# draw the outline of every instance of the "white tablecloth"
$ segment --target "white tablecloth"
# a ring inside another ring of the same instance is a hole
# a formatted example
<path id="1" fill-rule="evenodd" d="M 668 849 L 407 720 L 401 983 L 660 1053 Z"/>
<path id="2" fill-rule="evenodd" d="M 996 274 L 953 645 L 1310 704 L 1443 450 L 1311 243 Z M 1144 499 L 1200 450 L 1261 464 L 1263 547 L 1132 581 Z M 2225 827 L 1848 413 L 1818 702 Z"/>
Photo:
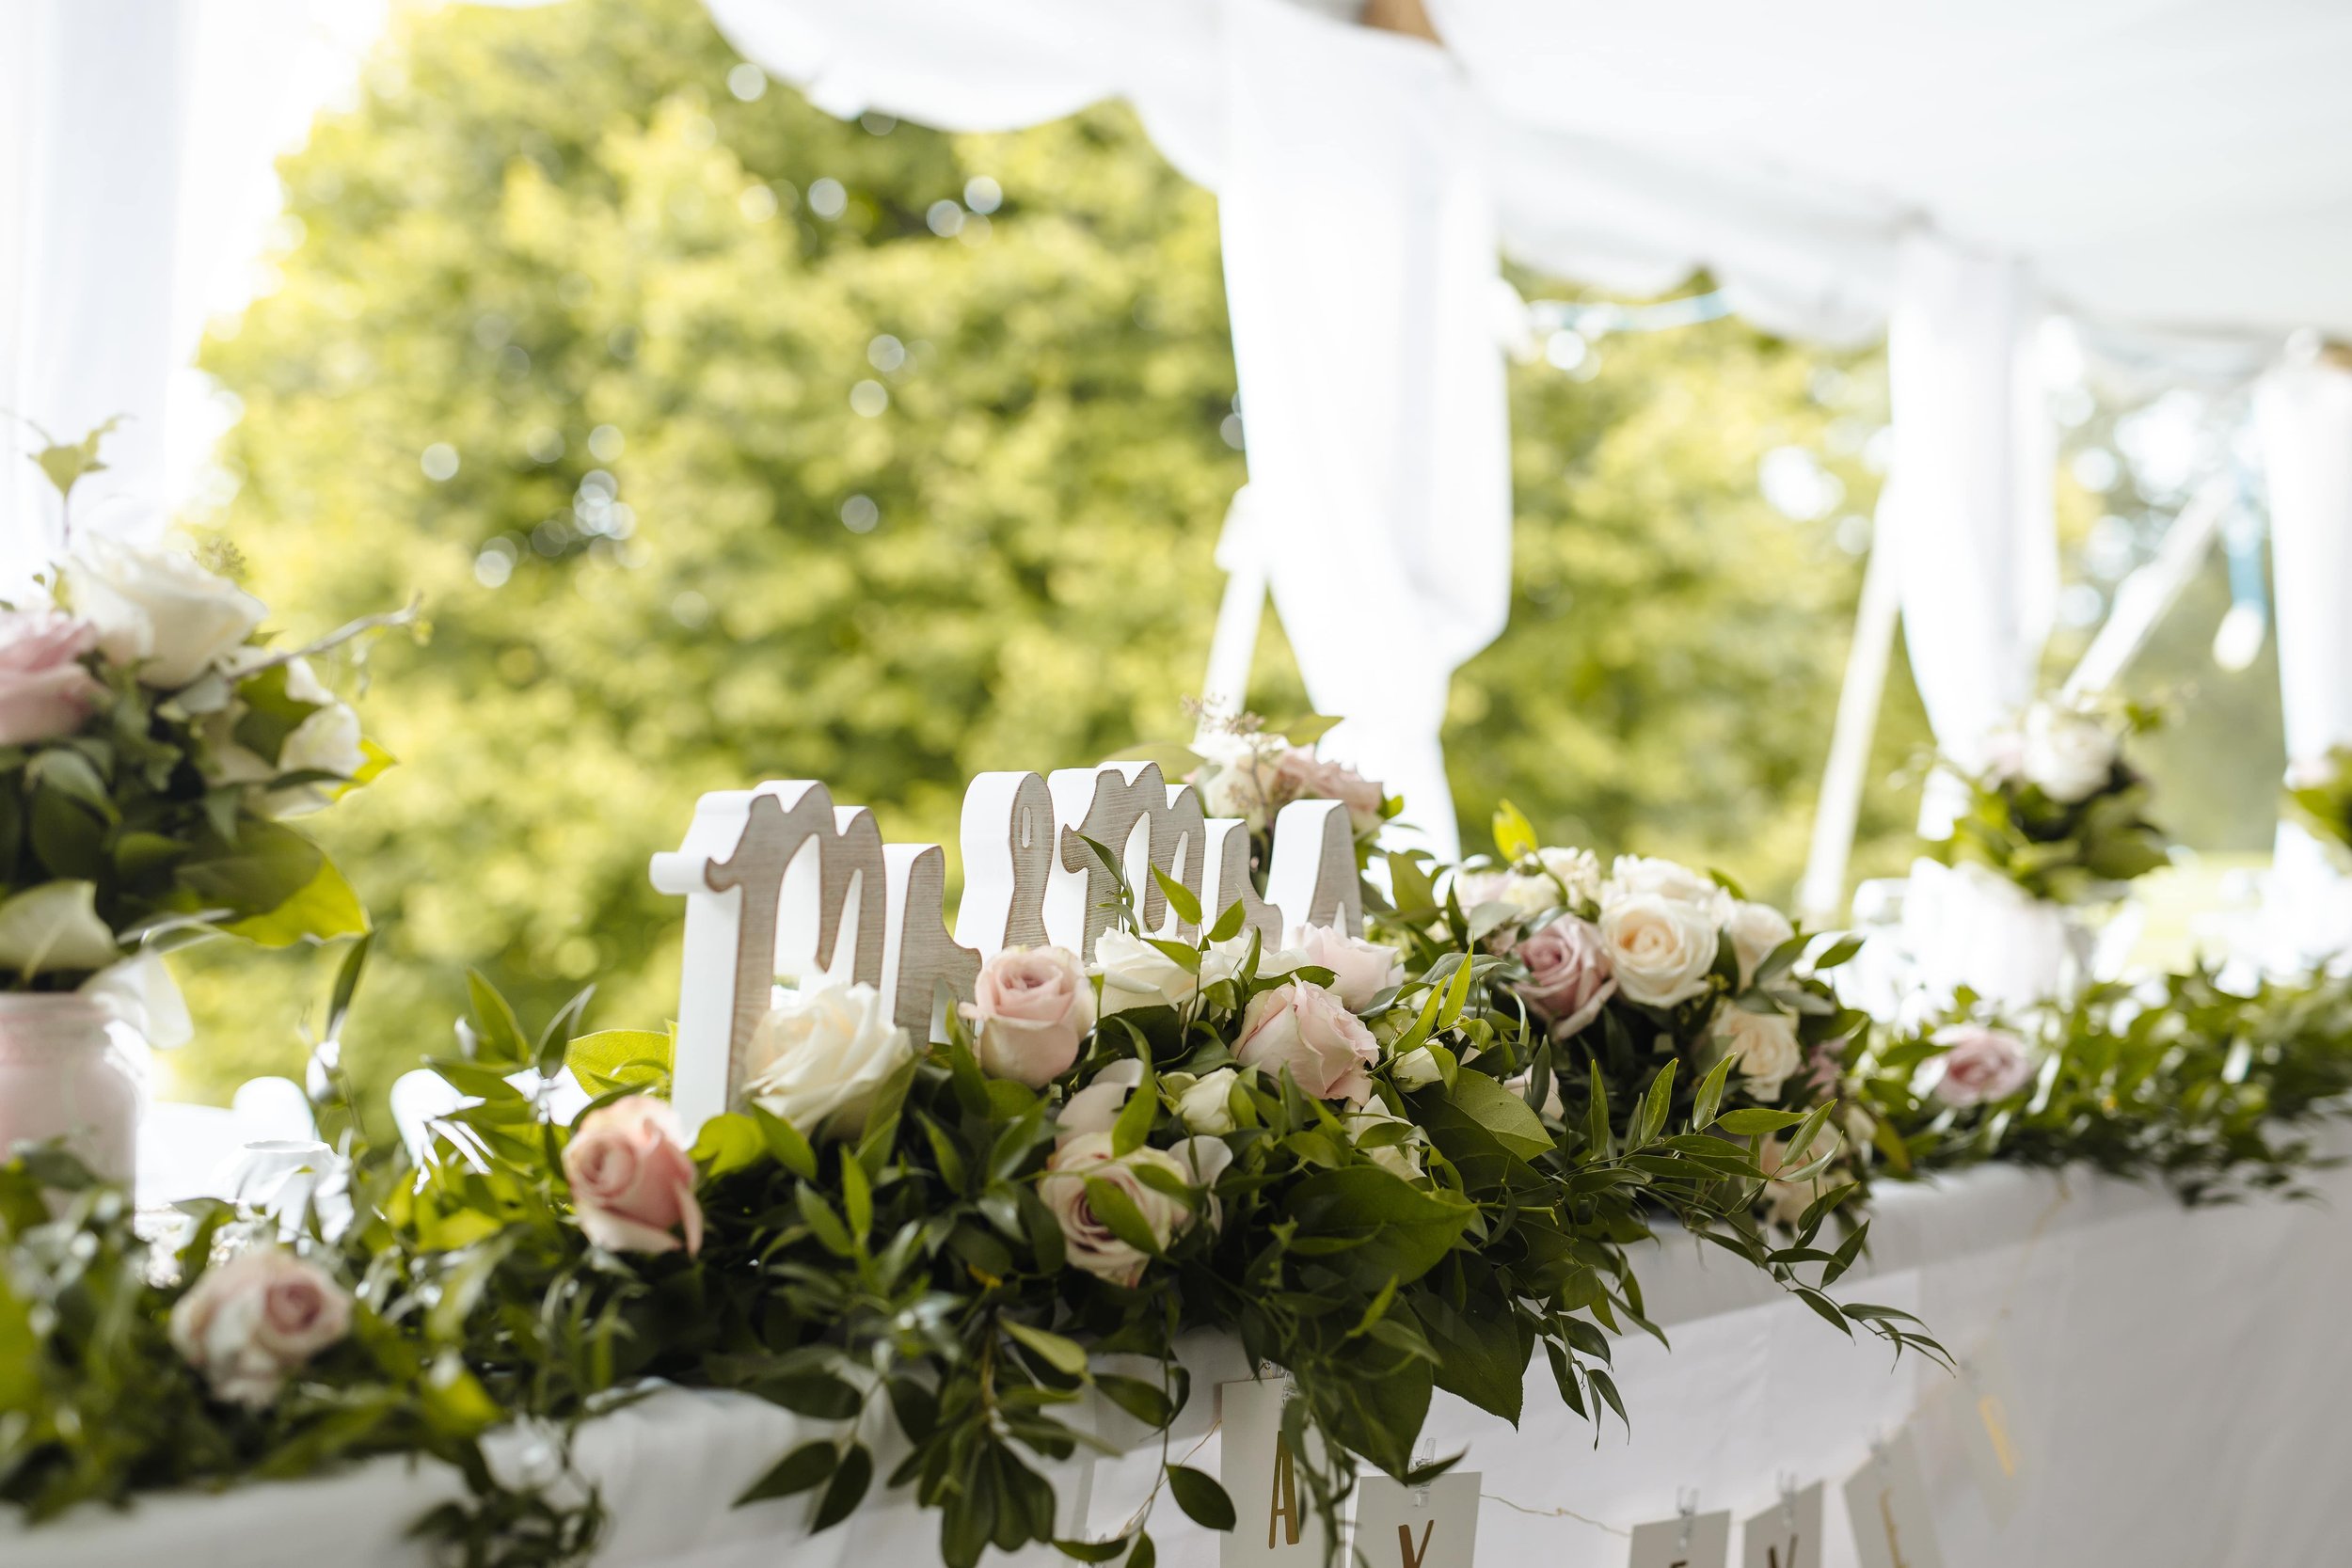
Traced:
<path id="1" fill-rule="evenodd" d="M 2352 1173 L 2320 1177 L 2332 1206 L 2274 1203 L 2187 1212 L 2161 1191 L 2089 1177 L 1984 1169 L 1934 1188 L 1889 1190 L 1880 1202 L 1869 1273 L 1851 1276 L 1840 1293 L 1917 1311 L 1956 1353 L 1997 1339 L 2012 1372 L 2023 1501 L 2006 1528 L 1996 1528 L 1949 1428 L 1915 1421 L 1947 1564 L 2138 1568 L 2341 1563 L 2352 1430 L 2338 1409 L 2352 1382 L 2352 1338 L 2342 1326 L 2352 1291 Z M 1519 1433 L 1440 1394 L 1427 1435 L 1483 1475 L 1479 1561 L 1582 1568 L 1625 1563 L 1630 1525 L 1673 1513 L 1678 1491 L 1743 1517 L 1775 1502 L 1779 1477 L 1830 1481 L 1827 1568 L 1854 1563 L 1836 1484 L 1917 1412 L 1950 1393 L 1951 1378 L 1909 1357 L 1897 1367 L 1875 1339 L 1851 1344 L 1798 1304 L 1779 1298 L 1729 1256 L 1677 1237 L 1640 1260 L 1654 1316 L 1670 1330 L 1672 1353 L 1638 1337 L 1621 1343 L 1619 1381 L 1634 1420 L 1630 1438 L 1613 1421 L 1599 1438 L 1563 1409 L 1539 1355 Z M 579 1457 L 601 1484 L 614 1521 L 600 1563 L 679 1568 L 772 1568 L 787 1548 L 794 1568 L 935 1563 L 936 1518 L 903 1500 L 868 1504 L 848 1527 L 803 1540 L 804 1497 L 730 1512 L 727 1501 L 812 1426 L 749 1397 L 670 1388 L 585 1429 Z M 25 1534 L 0 1521 L 0 1560 L 12 1568 L 421 1568 L 425 1554 L 402 1532 L 428 1505 L 459 1491 L 453 1477 L 432 1467 L 383 1461 L 321 1481 L 150 1500 L 124 1515 L 91 1511 Z M 1114 1530 L 1158 1465 L 1157 1444 L 1124 1461 L 1062 1468 L 1057 1485 L 1094 1533 Z M 1173 1450 L 1215 1473 L 1214 1382 L 1245 1374 L 1234 1345 L 1213 1337 L 1188 1348 L 1198 1390 Z M 1197 1568 L 1216 1562 L 1216 1542 L 1164 1501 L 1153 1520 L 1163 1563 Z"/>

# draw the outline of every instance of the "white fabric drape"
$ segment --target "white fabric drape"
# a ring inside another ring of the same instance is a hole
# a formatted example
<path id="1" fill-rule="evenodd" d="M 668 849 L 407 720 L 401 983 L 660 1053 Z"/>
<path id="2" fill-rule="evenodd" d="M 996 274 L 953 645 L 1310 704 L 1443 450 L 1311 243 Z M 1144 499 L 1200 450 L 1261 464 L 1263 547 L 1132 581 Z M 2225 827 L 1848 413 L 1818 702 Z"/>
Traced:
<path id="1" fill-rule="evenodd" d="M 2011 260 L 1977 256 L 1931 232 L 1916 232 L 1903 241 L 1887 343 L 1893 441 L 1889 478 L 1878 510 L 1878 546 L 1897 551 L 1901 610 L 1913 673 L 1942 752 L 1964 768 L 1980 765 L 1985 737 L 2033 696 L 2054 609 L 2058 577 L 2054 515 L 2054 434 L 2040 383 L 2035 347 L 2039 309 L 2026 268 Z M 1949 832 L 1949 796 L 1933 790 L 1923 809 L 1922 831 L 1931 837 Z"/>
<path id="2" fill-rule="evenodd" d="M 2273 370 L 2258 389 L 2256 409 L 2268 490 L 2285 739 L 2290 763 L 2318 759 L 2334 746 L 2352 743 L 2352 372 L 2323 358 Z M 2293 820 L 2281 820 L 2264 914 L 2271 955 L 2283 960 L 2338 956 L 2352 948 L 2352 889 L 2325 847 Z"/>

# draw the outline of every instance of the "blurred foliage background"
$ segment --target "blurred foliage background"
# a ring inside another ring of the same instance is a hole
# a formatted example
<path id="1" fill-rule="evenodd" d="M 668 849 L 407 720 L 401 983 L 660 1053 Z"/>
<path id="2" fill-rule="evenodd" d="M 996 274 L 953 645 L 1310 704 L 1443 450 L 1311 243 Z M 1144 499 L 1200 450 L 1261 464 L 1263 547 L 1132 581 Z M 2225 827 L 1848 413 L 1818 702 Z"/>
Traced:
<path id="1" fill-rule="evenodd" d="M 409 12 L 370 64 L 358 97 L 281 166 L 289 202 L 275 287 L 207 340 L 201 362 L 242 407 L 220 453 L 228 499 L 207 516 L 251 562 L 251 584 L 300 632 L 423 594 L 431 640 L 379 647 L 366 714 L 402 766 L 319 824 L 383 928 L 345 1060 L 373 1087 L 445 1043 L 473 963 L 538 1019 L 594 978 L 596 1022 L 655 1024 L 674 1011 L 679 910 L 647 885 L 646 857 L 676 844 L 700 792 L 776 776 L 820 776 L 899 837 L 953 844 L 962 782 L 985 768 L 1084 766 L 1134 740 L 1182 736 L 1222 583 L 1211 555 L 1228 499 L 1245 476 L 1213 198 L 1174 174 L 1117 106 L 1014 135 L 945 136 L 876 116 L 838 122 L 738 59 L 693 0 L 580 0 L 539 11 L 455 7 Z M 1566 370 L 1535 355 L 1512 369 L 1518 578 L 1511 629 L 1457 678 L 1447 740 L 1469 846 L 1505 796 L 1554 839 L 1683 855 L 1784 895 L 1800 869 L 1867 546 L 1885 395 L 1880 357 L 1819 352 L 1726 323 L 1607 341 Z M 183 959 L 200 1042 L 167 1064 L 179 1094 L 215 1099 L 247 1076 L 298 1066 L 297 1018 L 323 982 L 324 959 L 215 949 Z M 1899 655 L 1870 775 L 1856 874 L 1897 871 L 1911 854 L 1909 769 L 1928 735 Z M 1269 612 L 1251 697 L 1263 713 L 1302 710 L 1295 669 Z M 2069 538 L 2080 538 L 2106 503 L 2072 485 Z M 1518 275 L 1523 293 L 1567 295 L 1565 285 Z"/>

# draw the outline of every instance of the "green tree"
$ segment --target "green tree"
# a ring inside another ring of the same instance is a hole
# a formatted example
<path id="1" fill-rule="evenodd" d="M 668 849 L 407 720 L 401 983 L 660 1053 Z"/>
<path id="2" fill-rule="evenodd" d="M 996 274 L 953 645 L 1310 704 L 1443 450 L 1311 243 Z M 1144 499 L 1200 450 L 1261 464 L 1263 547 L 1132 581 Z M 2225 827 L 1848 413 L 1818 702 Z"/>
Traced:
<path id="1" fill-rule="evenodd" d="M 676 844 L 698 793 L 775 776 L 820 776 L 899 837 L 952 841 L 962 783 L 977 769 L 1084 765 L 1135 739 L 1180 735 L 1179 700 L 1198 683 L 1220 583 L 1211 547 L 1244 463 L 1219 433 L 1235 393 L 1213 198 L 1174 174 L 1116 106 L 1015 135 L 947 136 L 878 119 L 837 122 L 778 86 L 757 92 L 693 0 L 582 0 L 539 11 L 453 7 L 407 14 L 368 71 L 357 107 L 326 118 L 282 169 L 300 240 L 276 260 L 280 284 L 206 344 L 203 362 L 244 405 L 220 454 L 237 487 L 215 517 L 253 563 L 254 586 L 303 628 L 421 591 L 434 626 L 428 644 L 380 649 L 370 718 L 403 765 L 323 822 L 385 931 L 347 1058 L 376 1082 L 443 1041 L 469 962 L 540 1011 L 593 976 L 601 1018 L 647 1023 L 675 1007 L 678 911 L 646 883 L 646 856 Z M 1792 879 L 1859 571 L 1824 518 L 1792 524 L 1754 499 L 1762 454 L 1869 422 L 1867 364 L 1844 407 L 1829 362 L 1732 325 L 1610 344 L 1593 380 L 1534 365 L 1514 372 L 1521 583 L 1513 629 L 1456 687 L 1454 781 L 1473 824 L 1504 794 L 1561 833 L 1692 853 L 1777 888 Z M 311 976 L 225 951 L 187 965 L 208 1044 L 182 1067 L 184 1085 L 207 1090 L 294 1060 L 289 1024 Z M 1269 621 L 1254 698 L 1270 713 L 1302 706 L 1295 668 Z M 1854 505 L 1868 478 L 1840 457 Z"/>

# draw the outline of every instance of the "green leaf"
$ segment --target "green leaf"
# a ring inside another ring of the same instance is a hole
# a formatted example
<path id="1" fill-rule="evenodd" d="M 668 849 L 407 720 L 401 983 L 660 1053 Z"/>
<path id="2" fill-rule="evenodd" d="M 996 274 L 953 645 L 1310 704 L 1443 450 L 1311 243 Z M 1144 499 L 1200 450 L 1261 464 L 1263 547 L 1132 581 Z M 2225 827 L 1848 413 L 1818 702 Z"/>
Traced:
<path id="1" fill-rule="evenodd" d="M 1160 1107 L 1158 1082 L 1147 1060 L 1143 1079 L 1131 1094 L 1115 1120 L 1112 1132 L 1112 1153 L 1122 1157 L 1143 1145 L 1155 1122 Z"/>
<path id="2" fill-rule="evenodd" d="M 1058 1334 L 1027 1325 L 1009 1318 L 1001 1318 L 999 1323 L 1009 1336 L 1034 1353 L 1048 1365 L 1069 1376 L 1084 1376 L 1088 1366 L 1087 1353 L 1079 1344 Z"/>
<path id="3" fill-rule="evenodd" d="M 1158 1257 L 1162 1248 L 1130 1196 L 1124 1189 L 1101 1178 L 1088 1177 L 1084 1183 L 1089 1209 L 1120 1240 L 1148 1256 Z"/>
<path id="4" fill-rule="evenodd" d="M 768 1147 L 759 1125 L 749 1117 L 739 1113 L 726 1113 L 706 1119 L 697 1135 L 690 1155 L 713 1179 L 754 1164 Z"/>
<path id="5" fill-rule="evenodd" d="M 1653 1079 L 1645 1099 L 1633 1143 L 1645 1146 L 1656 1139 L 1663 1128 L 1670 1110 L 1677 1061 L 1670 1057 Z"/>
<path id="6" fill-rule="evenodd" d="M 1522 1159 L 1533 1160 L 1550 1151 L 1556 1147 L 1538 1115 L 1530 1109 L 1523 1099 L 1483 1071 L 1468 1070 L 1460 1072 L 1446 1098 L 1493 1135 L 1498 1145 Z"/>
<path id="7" fill-rule="evenodd" d="M 1208 934 L 1212 942 L 1220 942 L 1232 940 L 1240 931 L 1246 916 L 1244 904 L 1238 899 L 1226 909 Z"/>
<path id="8" fill-rule="evenodd" d="M 1695 1094 L 1692 1116 L 1692 1131 L 1702 1131 L 1715 1123 L 1728 1075 L 1736 1061 L 1734 1056 L 1726 1054 L 1707 1073 Z"/>
<path id="9" fill-rule="evenodd" d="M 1769 1134 L 1798 1124 L 1805 1118 L 1799 1113 L 1777 1111 L 1757 1107 L 1747 1107 L 1724 1114 L 1716 1123 L 1725 1131 L 1740 1136 Z"/>
<path id="10" fill-rule="evenodd" d="M 563 1062 L 594 1098 L 625 1088 L 658 1085 L 668 1079 L 673 1044 L 666 1032 L 618 1029 L 594 1032 L 573 1037 L 564 1044 Z M 801 1175 L 813 1178 L 813 1167 Z"/>
<path id="11" fill-rule="evenodd" d="M 864 1444 L 852 1442 L 846 1449 L 812 1516 L 809 1528 L 811 1533 L 820 1532 L 844 1520 L 853 1512 L 867 1491 L 872 1473 L 872 1456 Z"/>
<path id="12" fill-rule="evenodd" d="M 839 1150 L 844 1209 L 850 1238 L 858 1250 L 863 1251 L 872 1227 L 873 1209 L 870 1181 L 863 1165 L 846 1146 Z"/>
<path id="13" fill-rule="evenodd" d="M 1427 1193 L 1378 1165 L 1364 1164 L 1314 1172 L 1292 1188 L 1289 1208 L 1301 1237 L 1346 1243 L 1346 1249 L 1324 1259 L 1325 1263 L 1353 1276 L 1365 1290 L 1374 1290 L 1392 1277 L 1407 1284 L 1422 1275 L 1458 1243 L 1477 1212 L 1474 1205 L 1455 1193 Z"/>
<path id="14" fill-rule="evenodd" d="M 756 1502 L 790 1496 L 810 1489 L 828 1479 L 836 1469 L 840 1456 L 832 1442 L 818 1441 L 801 1445 L 784 1455 L 772 1466 L 734 1499 L 732 1507 L 739 1508 Z"/>
<path id="15" fill-rule="evenodd" d="M 491 982 L 477 969 L 468 970 L 469 1008 L 466 1021 L 471 1037 L 470 1059 L 487 1067 L 511 1069 L 528 1066 L 532 1058 L 514 1010 Z"/>
<path id="16" fill-rule="evenodd" d="M 755 1104 L 750 1113 L 770 1153 L 791 1173 L 804 1181 L 816 1181 L 818 1166 L 813 1148 L 803 1134 L 787 1121 Z"/>
<path id="17" fill-rule="evenodd" d="M 1507 800 L 1498 803 L 1493 818 L 1493 833 L 1499 857 L 1507 862 L 1515 862 L 1535 854 L 1539 847 L 1535 832 L 1528 818 Z"/>
<path id="18" fill-rule="evenodd" d="M 1172 1497 L 1188 1518 L 1206 1528 L 1222 1532 L 1233 1528 L 1237 1519 L 1235 1506 L 1219 1482 L 1202 1470 L 1173 1463 L 1167 1465 L 1167 1476 Z"/>
<path id="19" fill-rule="evenodd" d="M 266 948 L 287 947 L 300 942 L 323 942 L 344 937 L 365 935 L 372 927 L 365 907 L 340 870 L 322 855 L 311 879 L 272 910 L 222 927 L 223 930 Z"/>
<path id="20" fill-rule="evenodd" d="M 1168 903 L 1188 928 L 1198 928 L 1201 919 L 1202 911 L 1199 897 L 1184 884 L 1153 866 L 1152 875 Z"/>

